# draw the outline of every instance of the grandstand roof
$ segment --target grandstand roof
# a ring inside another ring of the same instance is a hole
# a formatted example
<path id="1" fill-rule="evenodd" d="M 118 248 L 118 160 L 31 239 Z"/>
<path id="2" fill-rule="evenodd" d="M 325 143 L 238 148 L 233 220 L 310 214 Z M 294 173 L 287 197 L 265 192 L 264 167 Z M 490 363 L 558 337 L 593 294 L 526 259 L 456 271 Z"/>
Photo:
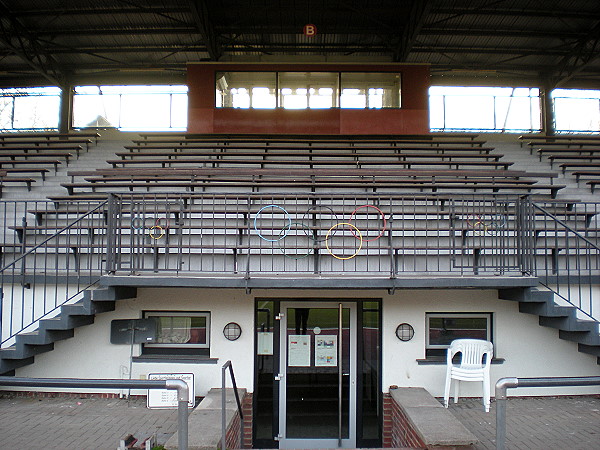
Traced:
<path id="1" fill-rule="evenodd" d="M 219 1 L 195 0 L 0 0 L 0 86 L 137 82 L 181 82 L 185 80 L 186 63 L 196 61 L 352 61 L 430 63 L 435 83 L 464 83 L 542 85 L 553 87 L 597 87 L 600 83 L 600 2 L 596 0 L 306 0 L 225 0 Z M 302 29 L 312 23 L 317 29 L 316 36 L 305 36 Z"/>

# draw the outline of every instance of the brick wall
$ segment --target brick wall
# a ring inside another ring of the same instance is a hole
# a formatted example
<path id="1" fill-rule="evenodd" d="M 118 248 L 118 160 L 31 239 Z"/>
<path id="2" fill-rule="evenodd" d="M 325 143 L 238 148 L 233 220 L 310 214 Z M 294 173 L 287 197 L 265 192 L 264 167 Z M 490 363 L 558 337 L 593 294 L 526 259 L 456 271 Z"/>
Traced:
<path id="1" fill-rule="evenodd" d="M 242 411 L 244 416 L 243 423 L 243 437 L 240 442 L 240 418 L 239 413 L 236 412 L 234 419 L 226 432 L 226 443 L 227 447 L 232 449 L 245 448 L 247 449 L 252 448 L 252 394 L 246 394 L 242 401 Z"/>
<path id="2" fill-rule="evenodd" d="M 391 397 L 389 394 L 384 394 L 383 429 L 383 448 L 426 448 L 425 444 L 418 433 L 410 423 L 408 419 L 396 402 Z"/>

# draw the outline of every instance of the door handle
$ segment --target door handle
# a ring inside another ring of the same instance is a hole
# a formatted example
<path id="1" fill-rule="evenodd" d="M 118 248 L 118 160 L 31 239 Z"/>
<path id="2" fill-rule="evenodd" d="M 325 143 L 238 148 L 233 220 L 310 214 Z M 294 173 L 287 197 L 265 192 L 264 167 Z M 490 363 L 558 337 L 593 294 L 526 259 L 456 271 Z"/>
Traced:
<path id="1" fill-rule="evenodd" d="M 281 380 L 284 376 L 284 374 L 280 373 L 278 374 L 274 377 L 275 381 L 281 381 Z"/>

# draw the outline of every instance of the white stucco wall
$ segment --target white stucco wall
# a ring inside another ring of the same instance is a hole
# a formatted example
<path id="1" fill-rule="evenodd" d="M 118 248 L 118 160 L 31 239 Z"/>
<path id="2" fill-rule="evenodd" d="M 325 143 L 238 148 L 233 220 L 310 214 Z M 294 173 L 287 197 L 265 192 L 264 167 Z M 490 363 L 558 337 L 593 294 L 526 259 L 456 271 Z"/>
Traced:
<path id="1" fill-rule="evenodd" d="M 196 395 L 204 395 L 211 388 L 221 386 L 221 366 L 228 360 L 232 361 L 239 387 L 253 391 L 254 340 L 253 331 L 254 301 L 255 297 L 276 299 L 313 298 L 383 298 L 383 390 L 387 392 L 390 385 L 426 387 L 434 396 L 443 396 L 445 365 L 418 365 L 417 360 L 425 357 L 425 312 L 493 312 L 494 321 L 496 356 L 505 359 L 504 364 L 491 366 L 492 386 L 500 377 L 584 376 L 599 375 L 600 369 L 595 357 L 577 352 L 577 344 L 558 339 L 558 330 L 538 326 L 538 316 L 518 313 L 518 302 L 499 300 L 496 290 L 398 290 L 393 296 L 383 291 L 253 291 L 250 295 L 241 290 L 195 289 L 139 289 L 137 299 L 117 302 L 116 311 L 97 315 L 95 324 L 76 329 L 75 338 L 55 343 L 55 351 L 36 356 L 34 364 L 17 370 L 17 376 L 37 377 L 120 378 L 129 366 L 130 346 L 110 344 L 110 322 L 114 319 L 140 318 L 142 310 L 211 311 L 211 357 L 218 358 L 218 364 L 133 363 L 132 378 L 136 379 L 154 372 L 179 372 L 195 374 Z M 510 395 L 549 395 L 595 393 L 600 392 L 597 388 L 532 389 L 509 390 Z M 398 340 L 395 335 L 396 326 L 403 321 L 412 324 L 415 330 L 415 337 L 409 343 Z M 226 323 L 234 321 L 240 324 L 243 331 L 239 340 L 231 342 L 223 337 L 222 330 Z M 480 386 L 475 383 L 463 383 L 462 394 L 470 396 L 481 396 Z M 139 349 L 136 345 L 134 355 L 138 355 Z"/>

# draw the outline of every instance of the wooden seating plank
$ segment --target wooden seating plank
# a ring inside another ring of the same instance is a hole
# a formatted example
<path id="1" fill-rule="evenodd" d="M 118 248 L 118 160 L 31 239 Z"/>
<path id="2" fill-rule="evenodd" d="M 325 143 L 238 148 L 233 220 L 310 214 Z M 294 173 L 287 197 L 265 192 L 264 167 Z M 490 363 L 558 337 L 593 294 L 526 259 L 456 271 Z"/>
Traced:
<path id="1" fill-rule="evenodd" d="M 284 166 L 288 165 L 313 167 L 316 165 L 333 165 L 340 166 L 340 161 L 317 161 L 287 160 L 237 159 L 220 160 L 207 158 L 175 158 L 159 159 L 155 158 L 151 159 L 107 160 L 113 167 L 144 164 L 157 165 L 161 167 L 166 167 L 175 164 L 192 164 L 204 166 L 219 166 L 235 164 L 246 166 L 253 165 L 274 165 L 278 164 Z M 507 169 L 514 163 L 507 161 L 441 161 L 433 161 L 404 160 L 393 163 L 397 166 L 402 166 L 408 168 L 418 165 L 459 167 L 464 166 L 483 166 Z M 351 164 L 357 166 L 389 164 L 391 162 L 381 161 L 359 161 Z"/>

